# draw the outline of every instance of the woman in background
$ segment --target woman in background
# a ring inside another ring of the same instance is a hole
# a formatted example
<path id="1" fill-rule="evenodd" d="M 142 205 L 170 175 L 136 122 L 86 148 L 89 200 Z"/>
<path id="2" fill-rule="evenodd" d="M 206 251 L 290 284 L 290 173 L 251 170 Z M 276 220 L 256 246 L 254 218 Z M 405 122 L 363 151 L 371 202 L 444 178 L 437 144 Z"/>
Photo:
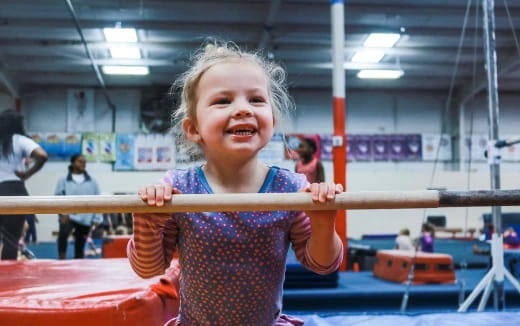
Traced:
<path id="1" fill-rule="evenodd" d="M 101 214 L 91 213 L 83 213 L 79 214 L 59 214 L 58 254 L 60 259 L 65 259 L 69 235 L 74 231 L 75 253 L 74 258 L 78 259 L 84 258 L 85 244 L 89 236 L 92 229 L 103 222 L 103 218 Z M 99 195 L 100 191 L 97 183 L 86 171 L 86 161 L 84 156 L 80 154 L 76 154 L 71 157 L 67 175 L 59 180 L 56 187 L 55 195 Z"/>
<path id="2" fill-rule="evenodd" d="M 30 138 L 26 136 L 23 123 L 23 117 L 20 113 L 13 110 L 5 110 L 0 115 L 0 196 L 28 196 L 24 181 L 28 179 L 42 168 L 47 159 L 47 153 L 35 142 Z M 0 241 L 3 245 L 1 252 L 1 259 L 17 259 L 18 249 L 18 244 L 23 232 L 26 215 L 0 215 Z M 28 167 L 25 166 L 25 160 L 30 157 L 34 163 Z"/>

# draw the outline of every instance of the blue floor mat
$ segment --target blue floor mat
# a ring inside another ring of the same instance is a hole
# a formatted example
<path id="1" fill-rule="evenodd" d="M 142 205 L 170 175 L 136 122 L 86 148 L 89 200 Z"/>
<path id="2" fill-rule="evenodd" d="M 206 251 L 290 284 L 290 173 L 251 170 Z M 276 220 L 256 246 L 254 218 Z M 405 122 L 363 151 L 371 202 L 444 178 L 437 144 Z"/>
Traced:
<path id="1" fill-rule="evenodd" d="M 516 326 L 520 324 L 520 312 L 482 312 L 478 313 L 449 313 L 433 314 L 411 315 L 332 315 L 328 316 L 310 315 L 301 315 L 295 316 L 305 321 L 305 326 L 333 326 L 344 325 L 367 326 L 461 326 L 465 325 L 478 326 L 492 326 L 496 325 L 505 326 Z"/>

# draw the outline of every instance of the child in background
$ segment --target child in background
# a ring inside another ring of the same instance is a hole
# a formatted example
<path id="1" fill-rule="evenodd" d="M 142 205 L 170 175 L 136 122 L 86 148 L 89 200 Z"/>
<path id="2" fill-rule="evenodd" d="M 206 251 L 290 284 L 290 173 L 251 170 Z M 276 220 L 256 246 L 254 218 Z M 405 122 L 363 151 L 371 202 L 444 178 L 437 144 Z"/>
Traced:
<path id="1" fill-rule="evenodd" d="M 516 249 L 520 248 L 520 239 L 513 227 L 508 227 L 503 233 L 503 237 L 504 249 Z"/>
<path id="2" fill-rule="evenodd" d="M 410 236 L 410 232 L 408 228 L 404 228 L 400 230 L 399 234 L 396 238 L 395 243 L 395 248 L 399 250 L 415 250 L 415 247 L 412 240 Z"/>
<path id="3" fill-rule="evenodd" d="M 343 246 L 335 230 L 336 211 L 285 211 L 255 212 L 207 212 L 160 214 L 134 214 L 134 234 L 128 245 L 128 257 L 135 272 L 143 278 L 163 274 L 170 264 L 173 251 L 178 251 L 181 271 L 180 282 L 180 314 L 166 325 L 303 325 L 300 320 L 281 314 L 282 292 L 287 252 L 291 246 L 302 264 L 317 273 L 326 274 L 335 271 L 343 259 Z M 194 64 L 180 79 L 182 87 L 181 105 L 175 114 L 191 152 L 202 150 L 206 163 L 201 166 L 168 171 L 159 184 L 141 188 L 138 195 L 151 206 L 163 206 L 165 201 L 175 200 L 176 194 L 255 193 L 311 192 L 314 203 L 332 202 L 336 194 L 344 190 L 341 185 L 308 183 L 304 175 L 262 163 L 258 158 L 258 153 L 270 140 L 283 112 L 287 110 L 291 102 L 284 85 L 285 71 L 274 63 L 265 61 L 255 54 L 244 52 L 232 44 L 210 44 L 196 56 Z"/>
<path id="4" fill-rule="evenodd" d="M 316 142 L 312 139 L 308 138 L 302 138 L 298 147 L 296 150 L 299 156 L 299 159 L 295 167 L 295 172 L 304 174 L 309 182 L 310 183 L 320 183 L 325 181 L 324 169 L 322 164 L 319 160 L 315 155 L 317 148 Z"/>
<path id="5" fill-rule="evenodd" d="M 435 230 L 433 226 L 429 223 L 423 223 L 421 230 L 420 243 L 420 247 L 421 251 L 426 252 L 434 252 L 434 242 Z"/>

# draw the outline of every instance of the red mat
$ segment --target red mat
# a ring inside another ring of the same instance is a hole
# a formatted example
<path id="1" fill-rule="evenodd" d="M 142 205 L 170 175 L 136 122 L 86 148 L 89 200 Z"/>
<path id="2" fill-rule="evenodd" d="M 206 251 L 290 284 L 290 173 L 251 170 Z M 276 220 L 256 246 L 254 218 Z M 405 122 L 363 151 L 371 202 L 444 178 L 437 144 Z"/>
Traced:
<path id="1" fill-rule="evenodd" d="M 36 325 L 113 326 L 132 326 L 136 325 L 161 326 L 178 313 L 179 302 L 176 296 L 175 284 L 178 276 L 178 268 L 170 268 L 165 276 L 144 280 L 135 274 L 126 259 L 113 259 L 51 260 L 0 261 L 0 325 L 32 326 Z"/>

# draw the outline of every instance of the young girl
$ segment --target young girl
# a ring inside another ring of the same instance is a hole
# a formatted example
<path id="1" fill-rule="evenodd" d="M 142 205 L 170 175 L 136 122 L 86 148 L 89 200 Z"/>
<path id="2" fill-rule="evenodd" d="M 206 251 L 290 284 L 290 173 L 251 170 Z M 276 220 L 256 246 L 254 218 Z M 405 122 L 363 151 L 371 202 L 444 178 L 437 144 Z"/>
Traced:
<path id="1" fill-rule="evenodd" d="M 180 309 L 178 317 L 167 324 L 176 325 L 302 325 L 301 321 L 281 314 L 282 290 L 288 247 L 292 246 L 300 262 L 308 268 L 320 274 L 332 273 L 339 267 L 343 254 L 342 243 L 335 231 L 335 211 L 288 211 L 256 212 L 215 212 L 156 214 L 134 214 L 134 234 L 128 245 L 128 257 L 135 272 L 143 278 L 162 274 L 169 265 L 174 251 L 178 251 L 181 270 L 180 285 Z M 320 203 L 334 200 L 336 194 L 342 191 L 342 185 L 307 183 L 305 176 L 283 169 L 267 166 L 258 160 L 258 152 L 269 142 L 282 113 L 288 109 L 289 97 L 283 85 L 285 73 L 280 67 L 253 54 L 240 51 L 235 46 L 227 45 L 209 45 L 199 53 L 193 66 L 182 77 L 182 100 L 177 115 L 187 142 L 202 150 L 206 163 L 197 167 L 168 171 L 159 184 L 141 188 L 138 194 L 151 206 L 161 206 L 177 194 L 186 193 L 208 194 L 217 193 L 275 193 L 304 191 L 312 193 L 313 202 Z"/>
<path id="2" fill-rule="evenodd" d="M 434 252 L 434 247 L 435 229 L 433 225 L 429 223 L 423 223 L 422 228 L 421 226 L 420 246 L 421 251 L 426 252 L 430 252 L 430 253 Z"/>
<path id="3" fill-rule="evenodd" d="M 408 228 L 404 228 L 400 230 L 399 234 L 396 238 L 395 243 L 395 249 L 402 250 L 407 250 L 411 251 L 415 250 L 415 247 L 412 240 L 410 236 L 410 232 Z"/>
<path id="4" fill-rule="evenodd" d="M 317 148 L 316 143 L 313 139 L 307 138 L 302 138 L 298 147 L 295 151 L 298 153 L 299 159 L 295 166 L 295 170 L 297 173 L 301 173 L 305 175 L 310 183 L 320 183 L 325 181 L 324 169 L 322 164 L 319 159 L 315 155 Z"/>

